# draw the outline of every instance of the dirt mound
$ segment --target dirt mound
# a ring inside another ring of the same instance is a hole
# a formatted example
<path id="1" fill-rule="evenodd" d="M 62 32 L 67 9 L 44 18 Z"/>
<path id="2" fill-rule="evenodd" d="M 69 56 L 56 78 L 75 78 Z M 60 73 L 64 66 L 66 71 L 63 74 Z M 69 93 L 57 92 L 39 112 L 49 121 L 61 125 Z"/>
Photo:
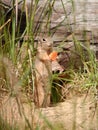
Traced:
<path id="1" fill-rule="evenodd" d="M 3 100 L 1 109 L 0 110 L 1 118 L 9 124 L 14 126 L 18 126 L 22 130 L 28 127 L 32 129 L 34 129 L 39 126 L 42 130 L 53 129 L 51 128 L 55 129 L 58 128 L 62 130 L 97 130 L 98 128 L 98 124 L 97 109 L 97 101 L 95 101 L 95 99 L 92 95 L 88 95 L 86 98 L 86 95 L 84 95 L 80 97 L 74 97 L 71 99 L 52 107 L 43 108 L 37 109 L 36 107 L 35 109 L 33 104 L 21 103 L 20 100 L 14 97 L 10 97 L 10 98 L 7 97 Z"/>

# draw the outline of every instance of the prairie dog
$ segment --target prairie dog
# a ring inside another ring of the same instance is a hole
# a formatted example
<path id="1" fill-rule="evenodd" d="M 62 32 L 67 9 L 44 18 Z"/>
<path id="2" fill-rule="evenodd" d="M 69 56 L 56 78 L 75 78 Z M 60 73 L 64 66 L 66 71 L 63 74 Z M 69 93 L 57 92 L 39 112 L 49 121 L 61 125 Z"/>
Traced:
<path id="1" fill-rule="evenodd" d="M 34 87 L 35 93 L 34 91 L 35 96 L 34 97 L 36 106 L 41 107 L 45 107 L 49 106 L 50 102 L 51 88 L 51 82 L 52 66 L 50 58 L 49 60 L 49 55 L 52 51 L 52 48 L 53 42 L 51 38 L 47 37 L 48 38 L 43 38 L 39 39 L 37 50 L 37 53 L 35 59 L 35 89 Z"/>

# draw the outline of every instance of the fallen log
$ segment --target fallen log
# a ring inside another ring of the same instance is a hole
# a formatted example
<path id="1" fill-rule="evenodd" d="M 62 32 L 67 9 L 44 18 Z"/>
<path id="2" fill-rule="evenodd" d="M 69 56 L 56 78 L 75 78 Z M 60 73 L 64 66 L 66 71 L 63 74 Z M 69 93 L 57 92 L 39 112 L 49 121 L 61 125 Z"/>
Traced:
<path id="1" fill-rule="evenodd" d="M 97 40 L 98 26 L 97 27 L 98 16 L 98 10 L 97 8 L 98 4 L 97 0 L 91 1 L 93 0 L 84 1 L 86 0 L 74 0 L 73 2 L 71 1 L 66 0 L 58 1 L 59 0 L 54 1 L 54 3 L 51 2 L 48 4 L 47 0 L 44 0 L 44 2 L 41 0 L 38 3 L 36 10 L 35 19 L 35 27 L 36 25 L 41 23 L 46 24 L 43 22 L 47 22 L 47 15 L 44 19 L 43 14 L 43 8 L 45 12 L 46 10 L 47 9 L 52 8 L 52 14 L 51 14 L 49 22 L 50 26 L 51 33 L 55 34 L 53 36 L 54 41 L 62 40 L 72 33 L 76 33 L 76 37 L 78 34 L 78 40 L 80 40 L 81 38 L 81 34 L 83 36 L 85 35 L 89 37 L 89 39 L 92 39 L 92 36 L 96 37 Z M 18 9 L 23 12 L 24 11 L 25 13 L 25 7 L 29 8 L 28 9 L 28 12 L 31 13 L 33 13 L 29 11 L 33 9 L 34 1 L 33 4 L 31 0 L 26 0 L 25 4 L 24 4 L 23 0 L 18 6 Z M 3 1 L 1 0 L 1 2 L 7 5 L 9 6 L 7 7 L 12 7 L 12 2 L 11 4 L 10 0 L 5 0 Z M 44 27 L 42 32 L 46 31 L 44 30 L 45 28 Z M 86 38 L 84 37 L 82 37 L 82 39 L 84 39 Z M 26 5 L 24 7 L 23 9 L 23 5 Z M 23 22 L 24 24 L 24 20 L 22 20 Z M 87 32 L 86 33 L 86 34 L 83 33 Z M 88 34 L 91 33 L 90 35 Z"/>

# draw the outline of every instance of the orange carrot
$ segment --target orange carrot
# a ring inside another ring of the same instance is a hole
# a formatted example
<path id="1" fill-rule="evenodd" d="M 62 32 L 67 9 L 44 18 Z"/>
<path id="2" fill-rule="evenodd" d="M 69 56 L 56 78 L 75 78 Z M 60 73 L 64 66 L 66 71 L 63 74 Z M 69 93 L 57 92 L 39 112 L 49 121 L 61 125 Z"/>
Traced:
<path id="1" fill-rule="evenodd" d="M 49 56 L 50 60 L 54 61 L 54 59 L 55 61 L 57 57 L 57 53 L 58 52 L 55 51 L 51 52 Z"/>

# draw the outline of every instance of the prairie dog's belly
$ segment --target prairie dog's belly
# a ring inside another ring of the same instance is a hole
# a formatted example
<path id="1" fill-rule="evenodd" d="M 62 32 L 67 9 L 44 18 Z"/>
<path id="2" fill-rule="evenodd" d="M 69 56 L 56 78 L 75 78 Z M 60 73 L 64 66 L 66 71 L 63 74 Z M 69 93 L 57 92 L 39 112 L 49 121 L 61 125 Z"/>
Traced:
<path id="1" fill-rule="evenodd" d="M 36 59 L 35 64 L 35 71 L 37 75 L 37 76 L 41 76 L 46 75 L 47 77 L 48 73 L 47 69 L 44 63 L 40 61 L 38 60 L 40 59 Z"/>
<path id="2" fill-rule="evenodd" d="M 35 97 L 34 101 L 37 107 L 41 107 L 40 106 L 44 107 L 49 106 L 50 102 L 51 85 L 50 78 L 52 70 L 51 67 L 51 62 L 49 61 L 44 62 L 44 61 L 39 60 L 39 58 L 36 58 L 35 61 Z"/>
<path id="3" fill-rule="evenodd" d="M 49 74 L 48 69 L 49 69 L 51 65 L 52 64 L 46 65 L 44 65 L 46 64 L 38 59 L 36 59 L 35 62 L 35 68 L 36 76 L 40 77 L 41 76 L 48 76 Z M 48 68 L 48 67 L 49 67 L 49 68 Z"/>

